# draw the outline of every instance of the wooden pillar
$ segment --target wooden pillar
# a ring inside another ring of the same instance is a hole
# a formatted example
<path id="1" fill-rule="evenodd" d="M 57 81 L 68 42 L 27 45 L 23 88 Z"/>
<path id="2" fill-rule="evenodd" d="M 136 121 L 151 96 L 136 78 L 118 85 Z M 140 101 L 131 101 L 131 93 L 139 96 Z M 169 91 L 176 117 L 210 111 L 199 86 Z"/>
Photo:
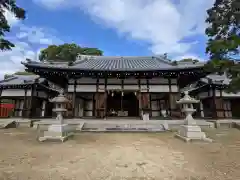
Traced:
<path id="1" fill-rule="evenodd" d="M 96 83 L 96 87 L 95 102 L 95 116 L 98 117 L 99 117 L 99 91 L 98 93 L 99 89 L 99 77 L 97 77 Z"/>
<path id="2" fill-rule="evenodd" d="M 15 103 L 14 109 L 14 113 L 11 115 L 14 117 L 18 117 L 20 105 L 20 100 L 18 99 L 14 99 L 14 105 Z"/>
<path id="3" fill-rule="evenodd" d="M 0 89 L 0 119 L 2 116 L 2 93 L 3 89 Z"/>
<path id="4" fill-rule="evenodd" d="M 92 107 L 93 105 L 92 110 L 92 116 L 96 116 L 95 113 L 95 107 L 96 109 L 95 104 L 95 93 L 93 93 L 92 96 Z"/>
<path id="5" fill-rule="evenodd" d="M 150 109 L 149 113 L 149 117 L 152 117 L 152 108 L 151 97 L 149 83 L 149 79 L 146 80 L 147 86 L 147 92 L 149 97 L 148 102 L 148 108 Z"/>
<path id="6" fill-rule="evenodd" d="M 42 102 L 42 108 L 40 109 L 42 109 L 41 113 L 41 117 L 45 117 L 45 113 L 46 105 L 46 101 L 44 99 Z"/>
<path id="7" fill-rule="evenodd" d="M 142 99 L 141 86 L 141 82 L 139 78 L 138 81 L 138 87 L 139 91 L 138 95 L 139 105 L 139 116 L 142 117 Z"/>
<path id="8" fill-rule="evenodd" d="M 172 103 L 171 105 L 172 102 L 171 101 L 172 97 L 171 99 L 172 93 L 172 88 L 171 84 L 171 80 L 169 77 L 168 81 L 169 89 L 169 114 L 167 115 L 171 116 L 172 114 L 172 105 L 171 107 Z"/>
<path id="9" fill-rule="evenodd" d="M 22 112 L 23 110 L 22 117 L 28 117 L 26 116 L 27 114 L 27 93 L 28 89 L 26 87 L 24 90 L 24 96 L 23 103 L 23 107 Z"/>
<path id="10" fill-rule="evenodd" d="M 125 92 L 124 91 L 124 80 L 122 78 L 121 83 L 121 93 Z M 121 112 L 123 112 L 123 94 L 121 94 Z"/>
<path id="11" fill-rule="evenodd" d="M 216 102 L 216 91 L 215 87 L 211 86 L 212 88 L 211 87 L 212 91 L 212 99 L 213 113 L 213 117 L 214 119 L 218 117 L 217 115 Z"/>
<path id="12" fill-rule="evenodd" d="M 72 118 L 76 117 L 75 116 L 75 112 L 76 98 L 76 91 L 77 81 L 78 80 L 74 79 L 74 88 L 72 100 Z"/>
<path id="13" fill-rule="evenodd" d="M 107 83 L 108 79 L 106 75 L 104 81 L 104 116 L 106 119 L 107 115 L 107 95 L 108 97 L 107 88 Z"/>
<path id="14" fill-rule="evenodd" d="M 35 95 L 36 91 L 36 84 L 38 80 L 34 80 L 36 81 L 31 85 L 31 91 L 30 104 L 29 108 L 30 108 L 29 118 L 34 118 L 32 117 L 36 114 L 34 114 L 35 109 L 34 104 L 35 102 L 34 101 L 35 97 L 36 93 Z"/>
<path id="15" fill-rule="evenodd" d="M 225 103 L 223 97 L 222 93 L 222 89 L 220 89 L 220 98 L 222 102 L 222 112 L 223 110 L 222 114 L 223 112 L 223 117 L 226 118 L 226 112 L 224 104 Z"/>
<path id="16" fill-rule="evenodd" d="M 180 80 L 178 76 L 177 78 L 177 82 L 178 94 L 178 98 L 179 96 L 178 101 L 181 97 L 180 86 L 179 82 L 180 84 Z M 182 108 L 181 110 L 181 105 L 176 105 L 177 108 L 179 112 L 179 118 L 182 118 L 183 117 Z"/>
<path id="17" fill-rule="evenodd" d="M 200 115 L 203 119 L 204 117 L 204 112 L 202 100 L 200 100 Z"/>

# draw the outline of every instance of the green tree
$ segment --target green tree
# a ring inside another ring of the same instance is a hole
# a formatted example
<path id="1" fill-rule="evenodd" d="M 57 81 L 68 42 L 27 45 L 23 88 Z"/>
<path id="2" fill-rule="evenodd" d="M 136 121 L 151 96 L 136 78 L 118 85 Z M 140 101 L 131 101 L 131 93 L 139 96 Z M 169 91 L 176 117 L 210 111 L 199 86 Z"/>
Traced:
<path id="1" fill-rule="evenodd" d="M 199 60 L 190 58 L 186 58 L 179 61 L 182 62 L 192 62 L 194 64 L 198 62 L 199 62 Z"/>
<path id="2" fill-rule="evenodd" d="M 39 57 L 40 61 L 47 60 L 53 60 L 65 61 L 74 62 L 78 54 L 89 55 L 96 55 L 100 56 L 104 53 L 102 51 L 96 48 L 94 48 L 80 47 L 80 46 L 73 43 L 71 44 L 66 44 L 68 43 L 62 45 L 56 46 L 58 45 L 51 45 L 49 46 L 45 49 L 41 51 Z"/>
<path id="3" fill-rule="evenodd" d="M 14 47 L 14 44 L 7 40 L 3 38 L 6 32 L 10 32 L 10 25 L 9 25 L 7 20 L 5 16 L 4 17 L 4 13 L 6 10 L 12 12 L 15 16 L 16 18 L 21 19 L 25 19 L 25 10 L 21 8 L 16 5 L 16 1 L 14 0 L 1 0 L 0 3 L 0 50 L 12 50 L 10 49 Z"/>
<path id="4" fill-rule="evenodd" d="M 239 54 L 240 36 L 240 0 L 215 0 L 214 6 L 207 11 L 208 16 L 206 22 L 210 25 L 206 29 L 206 34 L 209 38 L 207 45 L 206 52 L 210 55 L 210 59 L 221 60 L 228 60 L 232 59 L 235 55 Z"/>
<path id="5" fill-rule="evenodd" d="M 205 69 L 210 72 L 226 72 L 232 79 L 229 87 L 230 91 L 235 92 L 240 89 L 240 79 L 239 77 L 240 67 L 235 61 L 239 55 L 240 47 L 240 0 L 215 0 L 214 6 L 207 11 L 208 16 L 206 20 L 208 26 L 206 29 L 206 34 L 209 38 L 207 44 L 206 53 L 210 54 L 210 61 L 206 64 Z"/>
<path id="6" fill-rule="evenodd" d="M 192 62 L 194 64 L 199 62 L 199 60 L 190 58 L 186 58 L 178 61 L 174 60 L 176 61 L 172 61 L 172 65 L 175 65 L 173 66 L 178 65 L 178 62 Z"/>

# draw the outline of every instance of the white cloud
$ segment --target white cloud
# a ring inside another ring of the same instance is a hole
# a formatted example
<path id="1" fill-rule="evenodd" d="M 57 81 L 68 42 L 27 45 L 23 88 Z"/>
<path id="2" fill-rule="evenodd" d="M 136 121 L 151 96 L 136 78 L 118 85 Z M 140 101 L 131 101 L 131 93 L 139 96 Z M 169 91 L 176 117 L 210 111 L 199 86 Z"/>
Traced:
<path id="1" fill-rule="evenodd" d="M 45 48 L 48 45 L 61 43 L 62 41 L 55 36 L 48 32 L 46 29 L 34 27 L 28 27 L 22 24 L 19 25 L 21 31 L 14 35 L 16 36 L 7 37 L 7 40 L 8 39 L 15 44 L 15 47 L 10 51 L 4 51 L 0 53 L 0 79 L 3 79 L 5 73 L 6 74 L 11 74 L 17 71 L 19 71 L 24 70 L 24 66 L 20 62 L 23 61 L 27 58 L 35 60 L 37 60 L 41 49 Z"/>
<path id="2" fill-rule="evenodd" d="M 69 0 L 33 0 L 34 2 L 38 4 L 43 5 L 48 8 L 51 9 L 62 8 L 66 8 L 66 6 L 70 5 Z"/>
<path id="3" fill-rule="evenodd" d="M 0 53 L 0 79 L 2 79 L 5 73 L 6 74 L 11 74 L 17 71 L 23 70 L 25 68 L 21 65 L 21 61 L 22 61 L 27 58 L 33 59 L 36 57 L 36 53 L 34 51 L 27 43 L 23 42 L 15 42 L 15 47 L 11 50 L 13 51 L 4 51 Z"/>
<path id="4" fill-rule="evenodd" d="M 72 6 L 76 8 L 77 6 L 91 16 L 96 22 L 108 27 L 115 29 L 118 33 L 126 35 L 136 40 L 141 40 L 149 44 L 149 49 L 154 53 L 162 53 L 183 54 L 189 52 L 195 40 L 186 42 L 182 41 L 187 38 L 188 39 L 195 35 L 203 34 L 205 27 L 206 10 L 212 5 L 214 0 L 179 0 L 179 4 L 172 0 L 67 0 L 33 0 L 36 2 L 40 3 L 48 8 L 63 8 Z"/>
<path id="5" fill-rule="evenodd" d="M 16 34 L 16 36 L 17 38 L 22 40 L 24 39 L 28 41 L 30 43 L 34 43 L 43 45 L 60 44 L 64 42 L 51 33 L 49 32 L 53 30 L 51 30 L 47 28 L 29 27 L 22 25 L 20 28 L 20 32 Z"/>
<path id="6" fill-rule="evenodd" d="M 4 15 L 6 18 L 11 28 L 15 28 L 16 24 L 19 30 L 16 34 L 13 34 L 9 37 L 5 37 L 16 45 L 15 46 L 11 51 L 4 51 L 0 53 L 0 79 L 2 79 L 5 73 L 6 74 L 11 74 L 17 71 L 25 69 L 23 65 L 21 65 L 21 61 L 23 61 L 27 58 L 37 60 L 41 49 L 45 48 L 47 45 L 56 44 L 62 43 L 62 41 L 53 34 L 57 33 L 53 30 L 48 28 L 31 27 L 23 24 L 9 11 L 5 9 L 4 10 Z"/>
<path id="7" fill-rule="evenodd" d="M 3 79 L 5 73 L 6 74 L 11 74 L 17 71 L 19 71 L 24 70 L 24 66 L 20 63 L 23 61 L 27 58 L 35 60 L 38 60 L 38 56 L 40 52 L 40 50 L 47 47 L 47 45 L 53 44 L 57 44 L 63 41 L 59 40 L 61 39 L 56 38 L 56 36 L 50 34 L 40 28 L 39 29 L 35 27 L 34 28 L 28 27 L 21 25 L 22 28 L 20 32 L 15 35 L 17 36 L 6 38 L 8 39 L 15 44 L 15 47 L 10 51 L 4 51 L 0 53 L 0 79 Z M 33 28 L 35 33 L 31 33 Z"/>

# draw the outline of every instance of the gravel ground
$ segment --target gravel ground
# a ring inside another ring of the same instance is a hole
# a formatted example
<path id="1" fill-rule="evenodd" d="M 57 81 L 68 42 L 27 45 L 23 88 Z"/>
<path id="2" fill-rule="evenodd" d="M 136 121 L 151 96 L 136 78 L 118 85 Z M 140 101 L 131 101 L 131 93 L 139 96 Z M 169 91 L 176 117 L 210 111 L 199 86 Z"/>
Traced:
<path id="1" fill-rule="evenodd" d="M 202 143 L 198 142 L 192 143 L 185 143 L 173 137 L 174 133 L 83 133 L 75 135 L 74 138 L 64 143 L 57 143 L 49 142 L 41 143 L 36 141 L 36 131 L 29 129 L 0 129 L 0 180 L 25 180 L 29 179 L 38 180 L 97 180 L 179 180 L 187 179 L 192 180 L 236 180 L 240 179 L 240 131 L 236 129 L 222 130 L 211 130 L 207 134 L 214 139 L 215 143 Z"/>

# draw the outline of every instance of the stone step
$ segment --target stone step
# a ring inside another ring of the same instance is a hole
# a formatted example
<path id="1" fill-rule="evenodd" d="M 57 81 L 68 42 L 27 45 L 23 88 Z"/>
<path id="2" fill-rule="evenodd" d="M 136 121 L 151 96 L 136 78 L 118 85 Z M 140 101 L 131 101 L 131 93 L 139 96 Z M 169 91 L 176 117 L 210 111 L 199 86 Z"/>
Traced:
<path id="1" fill-rule="evenodd" d="M 233 126 L 238 129 L 240 130 L 240 123 L 238 122 L 236 122 L 236 124 L 235 122 Z"/>
<path id="2" fill-rule="evenodd" d="M 114 132 L 114 131 L 125 132 L 161 132 L 166 130 L 162 124 L 108 124 L 110 123 L 102 124 L 91 124 L 85 123 L 83 127 L 82 126 L 82 131 L 98 131 L 105 132 L 109 131 Z"/>
<path id="3" fill-rule="evenodd" d="M 82 131 L 85 123 L 83 122 L 82 122 L 77 126 L 76 130 L 81 131 Z"/>
<path id="4" fill-rule="evenodd" d="M 0 120 L 0 129 L 8 128 L 15 127 L 16 127 L 16 121 L 14 120 L 9 120 L 11 119 L 7 120 Z"/>

